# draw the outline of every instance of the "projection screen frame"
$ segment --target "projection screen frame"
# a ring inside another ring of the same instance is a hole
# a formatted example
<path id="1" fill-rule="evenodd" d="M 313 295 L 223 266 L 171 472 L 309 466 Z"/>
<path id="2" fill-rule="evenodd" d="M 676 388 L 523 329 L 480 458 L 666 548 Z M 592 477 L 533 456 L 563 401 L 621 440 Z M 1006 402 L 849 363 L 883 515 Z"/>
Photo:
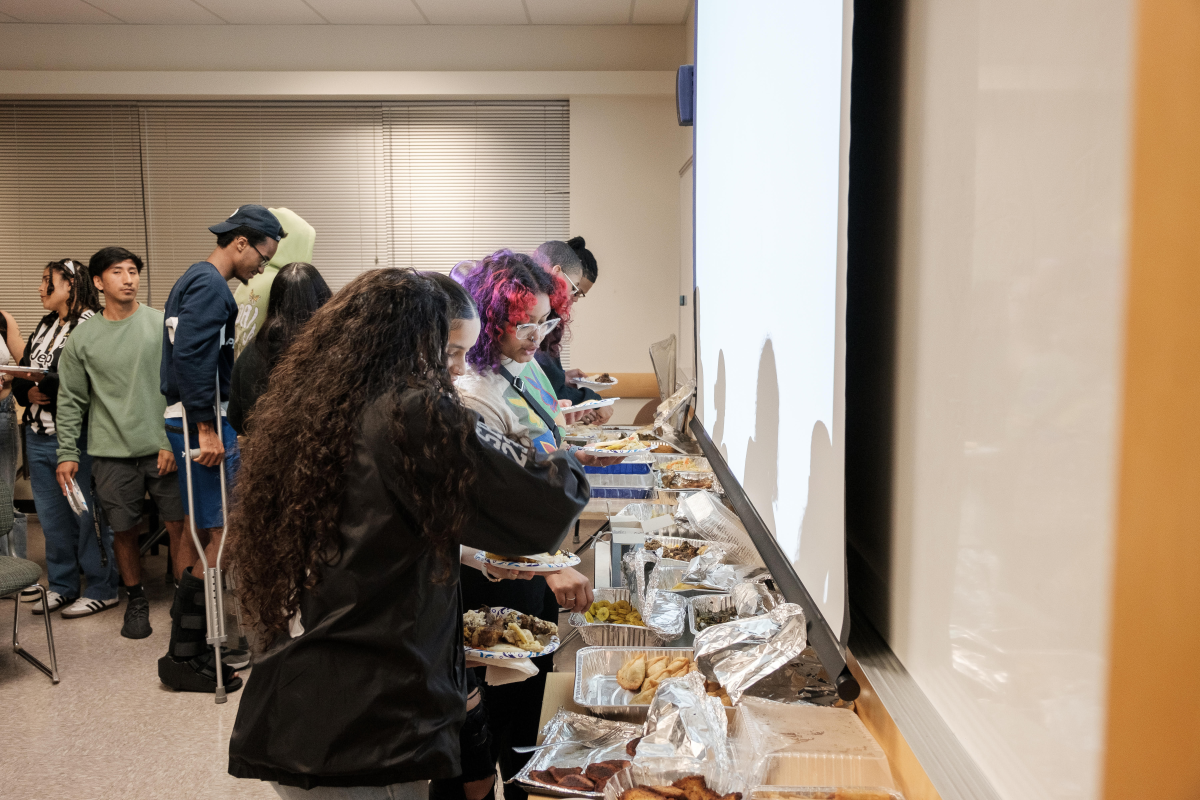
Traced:
<path id="1" fill-rule="evenodd" d="M 734 510 L 746 529 L 777 587 L 787 601 L 798 605 L 804 610 L 808 640 L 833 683 L 840 698 L 846 701 L 856 700 L 861 689 L 847 664 L 840 636 L 834 632 L 782 550 L 777 540 L 764 523 L 747 495 L 699 419 L 693 416 L 689 424 L 690 430 L 703 451 Z M 850 616 L 847 610 L 843 627 L 848 629 Z"/>

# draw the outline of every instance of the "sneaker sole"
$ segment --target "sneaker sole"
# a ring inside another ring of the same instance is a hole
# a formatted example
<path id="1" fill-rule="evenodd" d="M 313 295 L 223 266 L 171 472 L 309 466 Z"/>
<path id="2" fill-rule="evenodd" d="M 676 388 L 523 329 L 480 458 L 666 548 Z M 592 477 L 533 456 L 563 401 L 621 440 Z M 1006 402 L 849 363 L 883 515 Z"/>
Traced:
<path id="1" fill-rule="evenodd" d="M 90 616 L 118 607 L 119 603 L 115 603 L 96 610 L 89 610 L 85 612 L 67 615 L 65 609 L 61 615 L 65 619 L 76 619 Z"/>
<path id="2" fill-rule="evenodd" d="M 119 633 L 122 637 L 135 640 L 147 638 L 153 633 L 153 629 L 148 626 L 146 632 L 141 635 L 133 635 L 127 631 L 124 625 Z"/>
<path id="3" fill-rule="evenodd" d="M 75 600 L 68 600 L 50 610 L 50 614 L 70 606 Z M 44 609 L 32 608 L 32 614 L 37 615 L 44 615 L 45 613 Z"/>

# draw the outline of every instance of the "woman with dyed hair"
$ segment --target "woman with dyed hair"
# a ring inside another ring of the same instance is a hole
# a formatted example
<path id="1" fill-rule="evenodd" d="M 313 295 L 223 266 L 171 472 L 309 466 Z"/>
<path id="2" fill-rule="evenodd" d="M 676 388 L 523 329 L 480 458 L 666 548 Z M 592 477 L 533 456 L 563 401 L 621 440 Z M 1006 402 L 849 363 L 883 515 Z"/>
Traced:
<path id="1" fill-rule="evenodd" d="M 481 259 L 462 281 L 474 300 L 479 320 L 479 339 L 466 355 L 470 371 L 455 383 L 466 405 L 478 412 L 487 424 L 540 455 L 559 452 L 565 421 L 548 378 L 533 358 L 546 334 L 569 321 L 570 291 L 566 281 L 543 270 L 528 256 L 503 249 Z M 482 687 L 486 720 L 472 713 L 462 734 L 463 772 L 457 779 L 432 782 L 432 800 L 483 800 L 491 795 L 496 762 L 507 781 L 530 757 L 513 753 L 512 746 L 531 745 L 536 741 L 540 709 L 527 698 L 541 696 L 553 656 L 534 658 L 539 674 L 520 683 Z M 483 605 L 508 607 L 556 623 L 560 606 L 578 612 L 594 600 L 589 580 L 574 569 L 567 568 L 557 573 L 495 584 L 475 570 L 462 573 L 463 608 L 474 609 Z M 507 800 L 523 798 L 526 793 L 513 783 L 504 788 Z M 580 462 L 593 463 L 591 455 L 575 452 Z"/>
<path id="2" fill-rule="evenodd" d="M 232 561 L 238 565 L 241 602 L 259 638 L 260 654 L 243 692 L 230 743 L 230 773 L 270 781 L 282 797 L 422 799 L 429 780 L 460 775 L 458 733 L 466 712 L 462 619 L 457 604 L 460 544 L 511 554 L 532 554 L 557 547 L 588 498 L 587 480 L 574 457 L 562 452 L 538 461 L 524 456 L 465 408 L 453 388 L 447 355 L 451 341 L 450 298 L 435 281 L 409 270 L 385 268 L 363 272 L 313 315 L 282 356 L 259 403 L 242 452 L 243 469 L 229 529 Z"/>

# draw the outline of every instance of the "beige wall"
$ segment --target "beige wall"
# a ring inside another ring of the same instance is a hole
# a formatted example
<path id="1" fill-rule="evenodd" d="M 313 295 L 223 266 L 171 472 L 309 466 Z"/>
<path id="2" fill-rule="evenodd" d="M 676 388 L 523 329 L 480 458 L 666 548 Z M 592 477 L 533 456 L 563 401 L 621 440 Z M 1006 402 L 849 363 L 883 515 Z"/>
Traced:
<path id="1" fill-rule="evenodd" d="M 600 266 L 599 280 L 586 299 L 576 306 L 571 359 L 575 365 L 590 371 L 650 372 L 648 345 L 677 331 L 679 243 L 679 171 L 690 149 L 690 129 L 678 127 L 673 97 L 612 97 L 580 96 L 571 97 L 571 233 L 585 237 Z"/>

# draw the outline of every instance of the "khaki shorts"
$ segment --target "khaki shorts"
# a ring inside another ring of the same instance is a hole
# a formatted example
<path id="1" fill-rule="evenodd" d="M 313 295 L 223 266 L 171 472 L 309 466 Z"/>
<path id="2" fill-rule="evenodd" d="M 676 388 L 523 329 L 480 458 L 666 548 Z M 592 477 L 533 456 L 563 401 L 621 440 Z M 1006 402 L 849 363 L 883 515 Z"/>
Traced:
<path id="1" fill-rule="evenodd" d="M 158 470 L 158 454 L 136 458 L 93 457 L 92 473 L 96 486 L 97 499 L 112 530 L 119 532 L 132 529 L 139 523 L 143 515 L 144 498 L 148 492 L 158 507 L 160 518 L 164 521 L 181 521 L 185 515 L 181 500 L 177 476 L 173 473 L 160 477 Z"/>

